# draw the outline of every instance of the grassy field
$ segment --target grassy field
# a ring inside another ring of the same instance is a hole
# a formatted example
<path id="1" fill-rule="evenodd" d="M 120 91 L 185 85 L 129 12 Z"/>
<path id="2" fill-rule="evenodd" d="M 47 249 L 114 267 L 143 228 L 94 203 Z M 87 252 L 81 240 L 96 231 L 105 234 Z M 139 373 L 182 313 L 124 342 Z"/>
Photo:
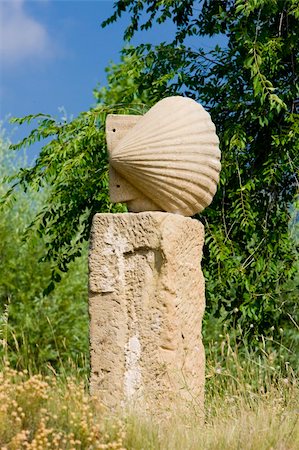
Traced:
<path id="1" fill-rule="evenodd" d="M 221 367 L 216 366 L 214 361 L 207 362 L 206 400 L 206 418 L 204 426 L 196 417 L 190 416 L 188 426 L 183 426 L 177 417 L 173 417 L 170 422 L 156 424 L 151 418 L 124 414 L 113 415 L 87 394 L 87 382 L 74 377 L 53 375 L 30 375 L 27 371 L 18 372 L 4 364 L 0 376 L 0 450 L 84 449 L 189 450 L 227 450 L 297 450 L 299 446 L 299 428 L 298 424 L 299 402 L 299 394 L 295 376 L 292 370 L 281 375 L 275 368 L 275 361 L 266 354 L 264 359 L 254 360 L 249 357 L 239 362 L 237 353 L 232 350 L 225 355 L 225 364 Z"/>

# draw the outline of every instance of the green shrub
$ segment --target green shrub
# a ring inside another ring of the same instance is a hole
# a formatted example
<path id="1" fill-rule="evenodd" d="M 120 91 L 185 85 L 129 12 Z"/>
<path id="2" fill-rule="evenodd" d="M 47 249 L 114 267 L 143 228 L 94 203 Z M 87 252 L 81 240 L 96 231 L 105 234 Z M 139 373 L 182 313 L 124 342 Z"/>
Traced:
<path id="1" fill-rule="evenodd" d="M 1 342 L 0 354 L 14 366 L 19 369 L 27 369 L 31 371 L 64 370 L 75 364 L 79 368 L 86 370 L 88 365 L 86 360 L 88 351 L 87 276 L 87 245 L 82 255 L 70 268 L 69 272 L 63 276 L 63 282 L 58 285 L 56 291 L 44 296 L 44 290 L 47 286 L 51 277 L 51 263 L 39 261 L 47 245 L 45 238 L 31 234 L 26 234 L 26 229 L 37 211 L 43 204 L 46 192 L 42 191 L 38 193 L 31 191 L 26 193 L 17 191 L 9 209 L 5 209 L 1 214 L 0 229 L 0 335 Z M 8 151 L 9 141 L 2 132 L 0 144 L 0 177 L 11 173 L 17 166 L 27 164 L 23 157 Z M 0 191 L 4 192 L 5 186 L 1 185 Z"/>

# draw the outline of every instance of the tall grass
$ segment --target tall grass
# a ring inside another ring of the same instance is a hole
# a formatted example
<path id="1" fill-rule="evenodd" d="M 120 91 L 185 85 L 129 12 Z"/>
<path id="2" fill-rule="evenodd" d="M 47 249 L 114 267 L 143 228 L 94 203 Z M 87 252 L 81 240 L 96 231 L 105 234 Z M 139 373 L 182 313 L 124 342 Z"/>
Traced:
<path id="1" fill-rule="evenodd" d="M 273 369 L 277 361 L 273 360 L 273 355 L 265 353 L 262 357 L 248 351 L 248 355 L 239 359 L 238 350 L 226 339 L 226 354 L 221 367 L 215 364 L 210 351 L 206 373 L 206 419 L 204 423 L 190 411 L 190 417 L 182 423 L 179 416 L 174 416 L 167 422 L 157 422 L 154 417 L 146 417 L 140 412 L 126 415 L 125 412 L 114 415 L 95 399 L 89 396 L 83 381 L 75 377 L 34 375 L 30 377 L 26 372 L 17 372 L 5 365 L 0 376 L 0 450 L 45 449 L 89 449 L 182 450 L 297 450 L 299 441 L 299 426 L 298 422 L 299 402 L 299 391 L 295 375 L 291 368 L 284 372 Z"/>

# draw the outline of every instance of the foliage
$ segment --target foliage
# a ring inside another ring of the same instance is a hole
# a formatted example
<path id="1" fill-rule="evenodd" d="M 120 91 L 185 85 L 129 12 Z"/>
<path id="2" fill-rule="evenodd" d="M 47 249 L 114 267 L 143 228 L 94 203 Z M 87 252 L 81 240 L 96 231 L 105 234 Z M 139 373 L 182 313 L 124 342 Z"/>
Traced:
<path id="1" fill-rule="evenodd" d="M 20 190 L 15 192 L 15 202 L 1 214 L 0 233 L 0 356 L 19 369 L 29 369 L 30 372 L 56 370 L 69 370 L 70 366 L 76 365 L 80 371 L 87 368 L 86 356 L 88 352 L 87 282 L 87 252 L 85 247 L 82 257 L 77 260 L 76 265 L 72 264 L 68 273 L 63 276 L 63 281 L 54 292 L 48 295 L 43 295 L 43 291 L 51 275 L 51 268 L 49 263 L 40 264 L 39 261 L 46 249 L 45 240 L 33 234 L 27 235 L 24 240 L 24 232 L 38 210 L 44 206 L 47 187 L 42 192 L 36 193 L 32 191 L 25 194 Z M 9 143 L 3 129 L 0 145 L 0 175 L 16 172 L 17 167 L 27 165 L 22 155 L 18 156 L 8 150 Z M 0 192 L 5 192 L 5 186 L 0 185 Z"/>
<path id="2" fill-rule="evenodd" d="M 37 233 L 45 238 L 46 251 L 42 260 L 51 262 L 51 280 L 47 292 L 51 291 L 71 262 L 80 254 L 89 235 L 92 217 L 98 211 L 125 211 L 123 206 L 109 204 L 107 189 L 107 157 L 104 129 L 105 117 L 108 112 L 142 113 L 161 97 L 178 94 L 187 95 L 201 102 L 210 111 L 220 138 L 222 154 L 222 170 L 219 190 L 213 203 L 199 218 L 205 223 L 206 241 L 204 262 L 208 315 L 206 328 L 211 330 L 215 317 L 221 317 L 235 329 L 241 340 L 245 337 L 252 342 L 261 341 L 261 336 L 279 335 L 279 329 L 296 323 L 295 302 L 287 294 L 295 269 L 296 254 L 294 241 L 289 233 L 290 209 L 294 203 L 298 185 L 296 176 L 299 150 L 299 124 L 296 102 L 298 94 L 298 48 L 296 39 L 298 35 L 299 11 L 297 0 L 288 0 L 284 2 L 253 0 L 200 1 L 158 1 L 117 0 L 115 4 L 115 14 L 105 22 L 105 26 L 127 11 L 131 14 L 131 23 L 124 34 L 128 40 L 138 28 L 147 29 L 156 21 L 159 25 L 170 18 L 177 27 L 174 41 L 153 46 L 146 44 L 124 50 L 121 63 L 108 68 L 108 87 L 95 92 L 98 104 L 72 121 L 61 121 L 47 115 L 39 114 L 13 120 L 18 124 L 38 120 L 38 127 L 20 143 L 10 147 L 16 150 L 41 140 L 47 139 L 33 167 L 20 169 L 8 182 L 14 183 L 2 201 L 4 206 L 9 203 L 16 188 L 39 190 L 48 187 L 43 206 L 36 215 L 25 236 Z M 228 42 L 207 52 L 200 48 L 200 36 L 214 36 L 219 33 L 226 34 Z M 188 43 L 192 37 L 192 47 Z"/>
<path id="3" fill-rule="evenodd" d="M 142 89 L 152 90 L 155 98 L 181 93 L 201 102 L 210 112 L 220 139 L 222 154 L 222 170 L 219 190 L 213 204 L 199 218 L 205 223 L 206 239 L 204 268 L 209 319 L 220 315 L 244 336 L 257 338 L 262 335 L 270 335 L 274 327 L 276 332 L 293 318 L 297 310 L 293 298 L 286 299 L 286 285 L 294 276 L 296 269 L 296 242 L 289 231 L 290 211 L 298 193 L 299 137 L 298 93 L 299 89 L 298 74 L 299 54 L 297 45 L 299 32 L 299 0 L 287 0 L 283 2 L 258 0 L 196 1 L 152 1 L 115 1 L 115 12 L 103 25 L 113 22 L 125 12 L 129 12 L 132 21 L 123 34 L 128 41 L 138 29 L 144 30 L 170 19 L 177 26 L 174 40 L 156 45 L 143 44 L 125 53 L 137 57 L 144 66 L 135 82 Z M 201 36 L 212 36 L 222 34 L 224 44 L 208 52 L 200 48 Z"/>

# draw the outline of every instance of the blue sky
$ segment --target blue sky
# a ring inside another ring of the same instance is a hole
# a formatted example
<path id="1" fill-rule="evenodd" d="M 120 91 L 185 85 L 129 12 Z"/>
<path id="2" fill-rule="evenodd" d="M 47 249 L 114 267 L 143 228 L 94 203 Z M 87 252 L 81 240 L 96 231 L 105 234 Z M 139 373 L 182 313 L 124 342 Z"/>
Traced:
<path id="1" fill-rule="evenodd" d="M 27 114 L 42 112 L 60 116 L 59 108 L 63 106 L 68 116 L 77 115 L 80 111 L 87 110 L 94 102 L 92 91 L 98 83 L 105 84 L 105 68 L 110 61 L 118 62 L 119 52 L 123 45 L 123 32 L 129 21 L 128 15 L 103 30 L 99 24 L 113 12 L 113 0 L 0 0 L 0 119 L 4 120 L 9 115 L 20 117 Z M 156 43 L 169 40 L 174 32 L 174 25 L 169 22 L 150 31 L 138 33 L 132 44 L 144 42 Z M 203 38 L 197 45 L 206 47 L 215 43 Z M 20 138 L 24 133 L 23 128 L 14 132 L 14 140 Z M 4 127 L 9 128 L 6 121 Z"/>
<path id="2" fill-rule="evenodd" d="M 69 114 L 76 114 L 88 108 L 93 102 L 92 91 L 98 82 L 105 83 L 105 68 L 110 60 L 117 61 L 119 57 L 119 52 L 123 45 L 122 35 L 128 21 L 128 17 L 104 29 L 100 27 L 101 22 L 113 12 L 113 1 L 98 1 L 28 0 L 0 0 L 0 7 L 2 15 L 1 38 L 1 119 L 10 113 L 17 116 L 39 111 L 56 113 L 58 107 L 63 106 Z M 142 33 L 152 42 L 167 39 L 172 25 L 167 25 L 160 29 L 158 33 Z"/>

